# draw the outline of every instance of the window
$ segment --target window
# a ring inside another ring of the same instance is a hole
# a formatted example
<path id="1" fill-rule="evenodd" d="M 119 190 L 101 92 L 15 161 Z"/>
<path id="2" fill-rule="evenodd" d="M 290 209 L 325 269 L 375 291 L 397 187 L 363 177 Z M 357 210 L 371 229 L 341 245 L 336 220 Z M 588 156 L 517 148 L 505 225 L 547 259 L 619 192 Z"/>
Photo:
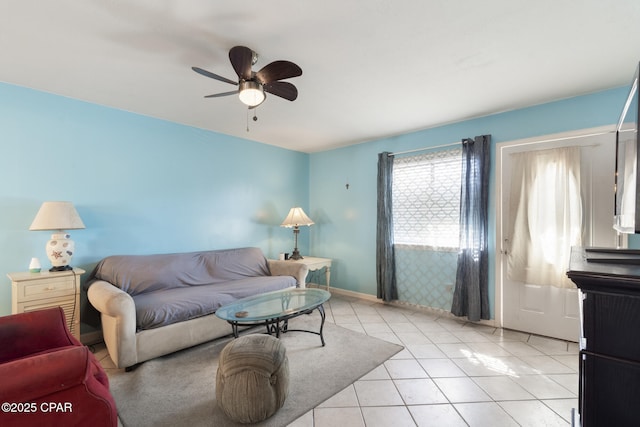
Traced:
<path id="1" fill-rule="evenodd" d="M 395 158 L 393 168 L 393 188 L 392 192 L 394 239 L 394 244 L 420 245 L 438 248 L 457 248 L 459 244 L 459 228 L 461 177 L 461 148 L 456 148 L 414 156 Z"/>

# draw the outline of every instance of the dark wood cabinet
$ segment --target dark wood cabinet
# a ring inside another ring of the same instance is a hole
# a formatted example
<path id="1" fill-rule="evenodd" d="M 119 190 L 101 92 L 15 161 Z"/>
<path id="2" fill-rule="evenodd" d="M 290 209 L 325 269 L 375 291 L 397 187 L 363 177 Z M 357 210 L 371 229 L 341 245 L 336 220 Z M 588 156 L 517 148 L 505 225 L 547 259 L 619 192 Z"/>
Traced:
<path id="1" fill-rule="evenodd" d="M 573 248 L 568 276 L 581 291 L 581 322 L 582 330 L 580 343 L 579 410 L 582 427 L 607 426 L 640 426 L 640 251 L 587 248 Z"/>

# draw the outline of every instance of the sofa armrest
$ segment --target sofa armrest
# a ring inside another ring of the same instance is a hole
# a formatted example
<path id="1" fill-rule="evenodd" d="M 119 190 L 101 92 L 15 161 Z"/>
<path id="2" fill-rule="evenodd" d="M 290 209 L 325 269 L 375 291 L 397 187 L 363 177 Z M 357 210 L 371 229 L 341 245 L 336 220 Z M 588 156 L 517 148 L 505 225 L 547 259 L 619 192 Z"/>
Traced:
<path id="1" fill-rule="evenodd" d="M 271 274 L 275 276 L 283 275 L 292 276 L 296 279 L 298 288 L 305 288 L 306 284 L 306 279 L 309 269 L 307 265 L 300 263 L 296 263 L 288 261 L 276 260 L 268 260 L 268 264 Z"/>
<path id="2" fill-rule="evenodd" d="M 87 292 L 88 300 L 101 314 L 103 337 L 111 358 L 119 369 L 137 364 L 136 317 L 135 303 L 130 295 L 108 282 L 99 280 L 92 283 Z"/>
<path id="3" fill-rule="evenodd" d="M 94 425 L 115 426 L 117 422 L 117 413 L 115 403 L 109 391 L 108 384 L 100 383 L 95 376 L 92 355 L 85 346 L 70 346 L 54 351 L 0 364 L 0 401 L 4 402 L 28 405 L 26 411 L 8 412 L 4 414 L 9 425 L 36 425 L 40 424 L 45 425 L 51 423 L 51 414 L 47 412 L 50 404 L 66 405 L 62 414 L 57 414 L 60 418 L 60 425 Z"/>
<path id="4" fill-rule="evenodd" d="M 0 400 L 4 401 L 9 400 L 17 402 L 26 402 L 61 391 L 79 384 L 83 381 L 87 371 L 87 348 L 82 346 L 71 346 L 65 348 L 61 348 L 56 351 L 49 352 L 0 364 L 0 375 L 3 379 L 0 389 Z"/>
<path id="5" fill-rule="evenodd" d="M 28 356 L 28 355 L 66 346 L 81 345 L 71 334 L 68 330 L 63 310 L 59 307 L 46 309 L 0 317 L 0 344 L 0 363 Z"/>

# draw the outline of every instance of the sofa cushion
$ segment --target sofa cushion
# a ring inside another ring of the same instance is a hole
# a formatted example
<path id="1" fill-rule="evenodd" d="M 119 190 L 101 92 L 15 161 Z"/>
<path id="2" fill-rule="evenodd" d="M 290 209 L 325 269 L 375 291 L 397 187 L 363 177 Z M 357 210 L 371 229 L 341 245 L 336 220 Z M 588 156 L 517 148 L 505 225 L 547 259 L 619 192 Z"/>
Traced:
<path id="1" fill-rule="evenodd" d="M 296 286 L 296 279 L 291 276 L 268 276 L 264 277 L 251 277 L 218 284 L 177 288 L 173 288 L 140 294 L 133 296 L 136 309 L 136 330 L 151 329 L 195 318 L 213 313 L 221 306 L 232 302 L 238 299 L 261 293 L 283 289 Z"/>
<path id="2" fill-rule="evenodd" d="M 150 292 L 175 288 L 207 285 L 252 277 L 265 276 L 270 276 L 267 260 L 259 248 L 242 248 L 186 253 L 147 255 L 125 255 L 111 256 L 101 260 L 92 273 L 89 281 L 96 279 L 107 281 L 133 296 Z"/>

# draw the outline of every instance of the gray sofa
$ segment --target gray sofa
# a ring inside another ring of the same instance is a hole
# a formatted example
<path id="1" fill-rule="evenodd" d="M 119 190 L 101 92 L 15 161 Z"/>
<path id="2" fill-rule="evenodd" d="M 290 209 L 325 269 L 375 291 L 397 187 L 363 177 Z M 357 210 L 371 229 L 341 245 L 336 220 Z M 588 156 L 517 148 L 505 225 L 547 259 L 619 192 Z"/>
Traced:
<path id="1" fill-rule="evenodd" d="M 308 268 L 303 264 L 272 260 L 267 260 L 259 248 L 241 248 L 235 249 L 172 254 L 110 256 L 99 262 L 87 281 L 87 293 L 89 301 L 100 313 L 104 341 L 115 365 L 120 368 L 126 368 L 150 359 L 230 334 L 231 326 L 214 315 L 216 309 L 237 299 L 261 293 L 292 287 L 304 287 Z"/>

